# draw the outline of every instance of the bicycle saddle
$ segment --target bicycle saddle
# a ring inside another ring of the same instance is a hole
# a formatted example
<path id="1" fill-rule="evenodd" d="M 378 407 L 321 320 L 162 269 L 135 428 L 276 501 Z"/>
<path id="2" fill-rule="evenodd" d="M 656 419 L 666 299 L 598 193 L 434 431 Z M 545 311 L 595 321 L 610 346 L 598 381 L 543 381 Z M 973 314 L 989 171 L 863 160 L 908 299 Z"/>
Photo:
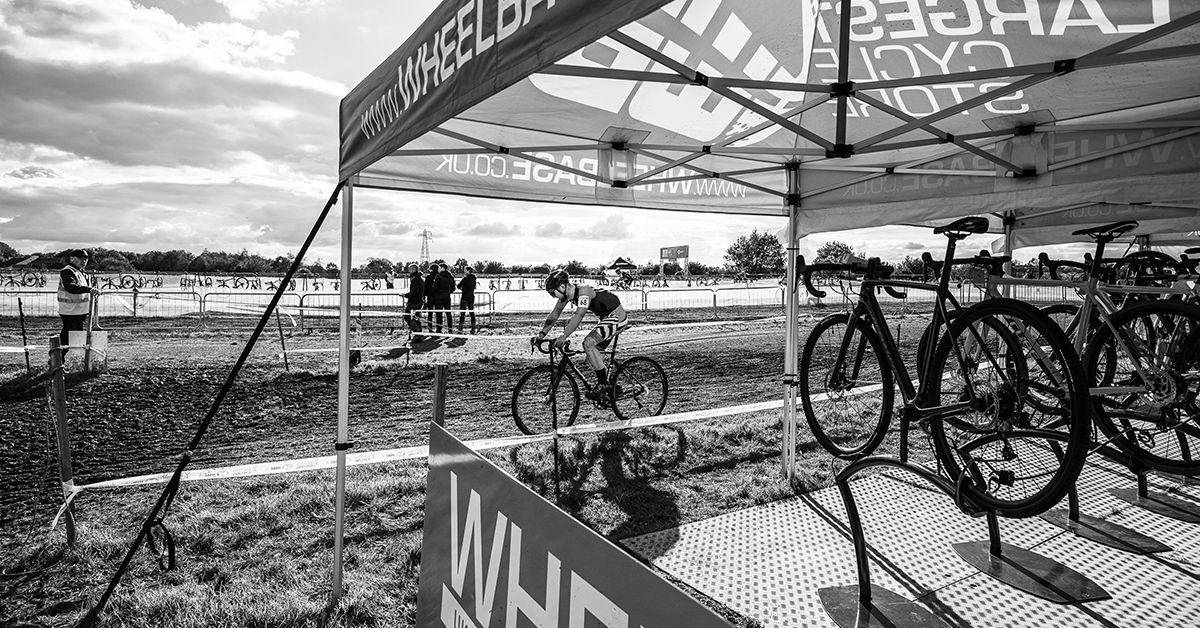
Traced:
<path id="1" fill-rule="evenodd" d="M 957 220 L 949 224 L 934 228 L 934 234 L 944 234 L 951 238 L 958 239 L 962 239 L 970 235 L 984 233 L 986 232 L 989 224 L 988 219 L 984 217 L 966 217 Z"/>
<path id="2" fill-rule="evenodd" d="M 1140 223 L 1132 221 L 1124 221 L 1075 231 L 1071 234 L 1077 236 L 1084 235 L 1090 237 L 1096 240 L 1101 240 L 1110 241 L 1115 238 L 1125 234 L 1137 228 Z"/>

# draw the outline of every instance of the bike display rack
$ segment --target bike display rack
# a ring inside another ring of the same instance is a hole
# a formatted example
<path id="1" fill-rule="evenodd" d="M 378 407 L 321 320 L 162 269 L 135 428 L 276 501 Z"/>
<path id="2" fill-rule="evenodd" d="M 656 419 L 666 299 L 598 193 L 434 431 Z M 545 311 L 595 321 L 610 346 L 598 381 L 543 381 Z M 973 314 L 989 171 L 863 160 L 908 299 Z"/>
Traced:
<path id="1" fill-rule="evenodd" d="M 846 509 L 855 555 L 858 584 L 820 589 L 818 595 L 827 615 L 842 628 L 873 626 L 935 627 L 947 626 L 942 620 L 924 606 L 871 583 L 867 545 L 861 519 L 849 482 L 857 474 L 873 467 L 892 467 L 908 471 L 925 480 L 954 500 L 964 514 L 987 517 L 989 540 L 957 543 L 952 546 L 962 559 L 982 572 L 1014 588 L 1055 603 L 1067 604 L 1109 599 L 1110 595 L 1095 581 L 1051 558 L 1001 541 L 998 518 L 994 511 L 985 511 L 963 501 L 955 484 L 935 472 L 893 456 L 871 456 L 854 461 L 837 475 L 836 482 Z"/>
<path id="2" fill-rule="evenodd" d="M 1064 529 L 1079 537 L 1122 551 L 1144 554 L 1172 551 L 1171 547 L 1149 536 L 1108 520 L 1081 513 L 1077 487 L 1072 486 L 1068 499 L 1068 509 L 1055 508 L 1039 516 L 1047 522 Z M 1139 495 L 1156 504 L 1162 504 L 1161 499 L 1165 497 L 1172 500 L 1183 501 L 1155 492 L 1153 498 L 1148 490 L 1144 468 L 1127 456 L 1107 446 L 1100 446 L 1094 452 L 1129 469 L 1138 478 L 1138 488 L 1134 493 L 1134 499 Z M 1114 496 L 1125 501 L 1140 505 L 1117 493 L 1129 489 L 1108 489 Z"/>

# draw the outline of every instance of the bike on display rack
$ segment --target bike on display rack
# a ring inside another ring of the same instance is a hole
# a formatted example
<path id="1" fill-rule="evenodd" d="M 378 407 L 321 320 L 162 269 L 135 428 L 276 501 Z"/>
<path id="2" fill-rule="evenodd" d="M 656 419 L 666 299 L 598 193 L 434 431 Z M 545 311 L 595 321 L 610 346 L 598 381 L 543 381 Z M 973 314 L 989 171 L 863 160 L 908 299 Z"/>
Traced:
<path id="1" fill-rule="evenodd" d="M 1191 476 L 1200 475 L 1200 332 L 1200 289 L 1195 284 L 1196 275 L 1181 274 L 1178 270 L 1190 270 L 1187 264 L 1161 254 L 1147 255 L 1141 252 L 1119 258 L 1103 258 L 1105 244 L 1138 228 L 1136 221 L 1126 221 L 1074 232 L 1095 239 L 1097 250 L 1087 264 L 1041 259 L 1041 264 L 1048 267 L 1054 280 L 1014 279 L 995 273 L 976 280 L 989 296 L 998 296 L 1003 285 L 1070 286 L 1083 298 L 1080 304 L 1058 304 L 1041 308 L 1065 330 L 1082 358 L 1084 381 L 1088 385 L 1093 421 L 1105 438 L 1098 446 L 1110 444 L 1132 460 L 1155 470 Z"/>
<path id="2" fill-rule="evenodd" d="M 1005 517 L 1031 517 L 1049 509 L 1068 493 L 1083 468 L 1090 440 L 1090 412 L 1081 361 L 1061 327 L 1035 307 L 1014 299 L 989 299 L 962 310 L 953 305 L 948 272 L 935 284 L 889 279 L 893 269 L 877 261 L 806 265 L 799 259 L 800 274 L 813 297 L 826 295 L 811 282 L 813 273 L 856 273 L 864 276 L 852 311 L 830 315 L 817 323 L 800 352 L 799 379 L 804 415 L 818 443 L 836 457 L 852 460 L 870 455 L 884 440 L 893 416 L 896 387 L 900 392 L 900 460 L 907 461 L 909 427 L 916 423 L 932 442 L 939 472 L 954 484 L 956 505 L 966 512 L 990 511 Z M 900 300 L 911 290 L 934 291 L 934 313 L 914 370 L 910 370 L 876 297 L 879 289 Z M 956 241 L 987 230 L 986 218 L 965 218 L 934 230 L 948 237 L 946 259 L 953 259 Z"/>
<path id="3" fill-rule="evenodd" d="M 610 374 L 611 394 L 603 398 L 596 397 L 596 389 L 570 357 L 583 352 L 571 350 L 568 343 L 563 346 L 556 362 L 552 339 L 531 340 L 532 346 L 549 355 L 551 363 L 537 366 L 524 373 L 514 388 L 512 402 L 513 418 L 519 430 L 528 435 L 546 433 L 574 424 L 581 405 L 580 384 L 584 386 L 584 395 L 599 409 L 611 409 L 620 421 L 660 415 L 665 405 L 669 393 L 665 370 L 654 360 L 645 356 L 636 356 L 620 361 L 616 355 L 616 341 L 619 336 L 613 338 L 608 347 L 601 347 Z"/>

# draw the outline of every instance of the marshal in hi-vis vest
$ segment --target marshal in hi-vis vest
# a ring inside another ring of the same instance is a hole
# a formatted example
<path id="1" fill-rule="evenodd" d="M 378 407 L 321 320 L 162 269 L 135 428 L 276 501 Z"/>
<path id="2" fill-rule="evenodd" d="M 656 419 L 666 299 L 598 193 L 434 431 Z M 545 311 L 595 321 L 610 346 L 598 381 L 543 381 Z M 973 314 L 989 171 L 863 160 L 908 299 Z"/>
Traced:
<path id="1" fill-rule="evenodd" d="M 88 314 L 90 310 L 90 301 L 91 295 L 90 291 L 76 294 L 67 291 L 60 276 L 57 297 L 60 315 L 75 315 Z M 74 273 L 78 285 L 85 287 L 89 285 L 87 277 L 78 269 L 69 266 L 64 269 Z"/>

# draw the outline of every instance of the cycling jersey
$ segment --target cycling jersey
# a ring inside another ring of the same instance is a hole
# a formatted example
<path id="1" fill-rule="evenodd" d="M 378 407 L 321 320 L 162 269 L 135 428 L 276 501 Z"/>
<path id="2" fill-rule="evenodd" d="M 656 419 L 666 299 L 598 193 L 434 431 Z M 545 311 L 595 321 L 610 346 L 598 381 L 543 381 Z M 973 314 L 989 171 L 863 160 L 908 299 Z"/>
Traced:
<path id="1" fill-rule="evenodd" d="M 576 287 L 576 296 L 571 302 L 578 307 L 584 307 L 601 319 L 606 318 L 612 311 L 621 306 L 620 298 L 602 288 L 597 288 L 582 285 Z"/>

